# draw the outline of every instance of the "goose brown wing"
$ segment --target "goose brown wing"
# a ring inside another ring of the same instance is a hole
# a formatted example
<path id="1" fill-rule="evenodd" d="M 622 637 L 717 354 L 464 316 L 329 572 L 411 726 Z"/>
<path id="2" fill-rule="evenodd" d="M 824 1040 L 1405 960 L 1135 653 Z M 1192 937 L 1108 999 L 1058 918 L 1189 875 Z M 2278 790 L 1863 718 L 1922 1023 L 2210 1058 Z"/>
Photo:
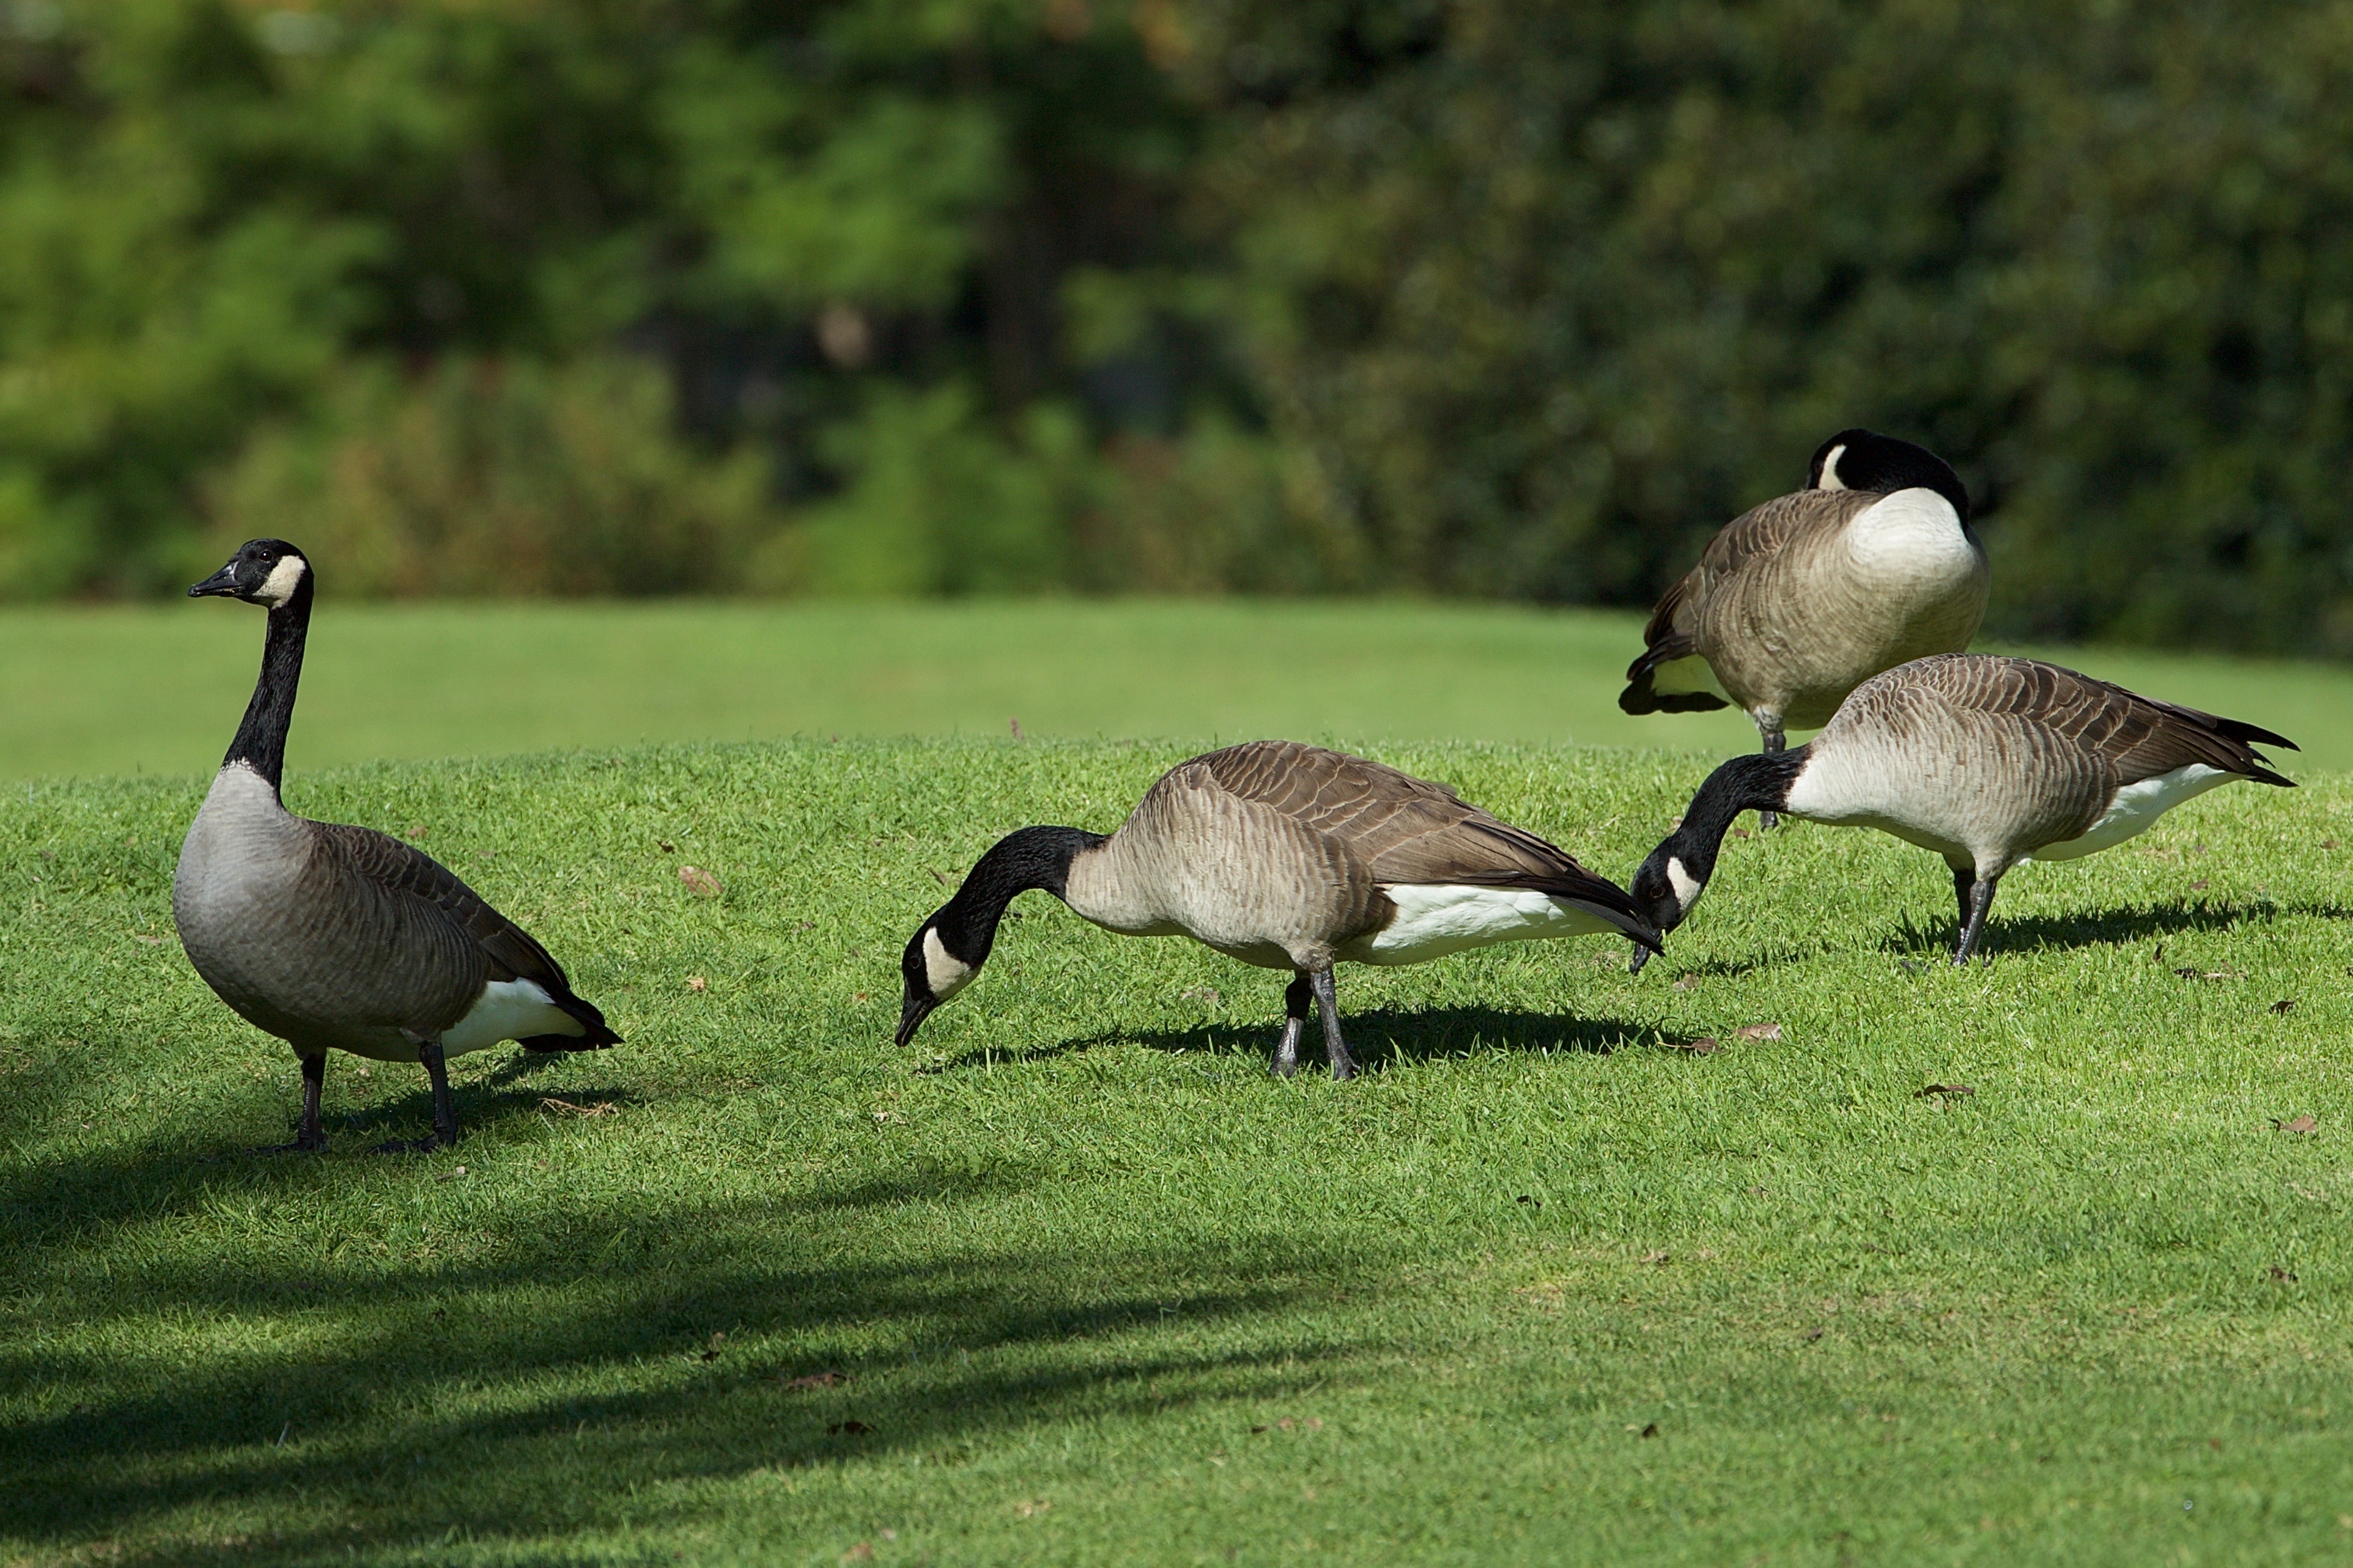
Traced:
<path id="1" fill-rule="evenodd" d="M 450 869 L 410 845 L 373 829 L 348 825 L 317 823 L 321 839 L 349 870 L 394 893 L 408 895 L 432 909 L 463 933 L 484 954 L 491 981 L 527 979 L 540 985 L 556 1006 L 588 1027 L 586 1044 L 619 1044 L 595 1005 L 575 995 L 563 968 L 540 942 L 491 905 Z M 561 1037 L 564 1047 L 577 1049 L 585 1042 L 573 1037 Z"/>
<path id="2" fill-rule="evenodd" d="M 1271 808 L 1345 848 L 1367 867 L 1376 881 L 1387 885 L 1453 885 L 1531 889 L 1575 900 L 1652 946 L 1658 935 L 1623 889 L 1593 874 L 1554 844 L 1463 803 L 1451 789 L 1354 755 L 1292 742 L 1250 742 L 1196 759 L 1213 783 L 1239 799 Z"/>
<path id="3" fill-rule="evenodd" d="M 2142 696 L 2113 684 L 2040 660 L 1953 654 L 1917 661 L 1918 679 L 1962 708 L 2018 716 L 2107 760 L 2120 785 L 2133 784 L 2196 763 L 2270 784 L 2290 785 L 2254 748 L 2255 742 L 2297 749 L 2285 738 L 2253 725 Z"/>
<path id="4" fill-rule="evenodd" d="M 1654 689 L 1654 672 L 1662 666 L 1697 654 L 1703 618 L 1710 598 L 1755 562 L 1778 555 L 1806 534 L 1836 531 L 1856 513 L 1883 499 L 1877 492 L 1804 490 L 1767 500 L 1724 526 L 1710 541 L 1698 562 L 1657 604 L 1644 629 L 1645 652 L 1627 668 L 1628 688 L 1620 698 L 1620 708 L 1630 713 L 1708 710 L 1728 706 L 1723 700 L 1707 693 L 1661 694 Z"/>

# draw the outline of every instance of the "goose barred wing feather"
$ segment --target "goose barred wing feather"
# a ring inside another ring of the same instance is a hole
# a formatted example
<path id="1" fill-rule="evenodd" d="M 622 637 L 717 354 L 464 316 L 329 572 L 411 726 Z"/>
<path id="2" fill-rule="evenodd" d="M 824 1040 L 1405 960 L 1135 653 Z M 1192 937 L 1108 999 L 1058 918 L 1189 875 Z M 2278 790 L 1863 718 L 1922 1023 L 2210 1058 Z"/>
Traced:
<path id="1" fill-rule="evenodd" d="M 1908 683 L 1935 690 L 1957 707 L 2017 717 L 2102 758 L 2115 770 L 2116 784 L 2130 785 L 2195 763 L 2270 784 L 2290 785 L 2253 747 L 2254 742 L 2297 749 L 2283 736 L 2259 727 L 2136 694 L 2114 684 L 2038 660 L 1972 655 L 1944 655 L 1918 661 L 1889 675 L 1910 672 Z"/>
<path id="2" fill-rule="evenodd" d="M 373 829 L 348 825 L 316 823 L 321 842 L 352 872 L 390 892 L 407 895 L 431 910 L 482 954 L 490 981 L 530 980 L 545 990 L 554 1005 L 586 1026 L 586 1036 L 540 1036 L 520 1043 L 535 1049 L 587 1049 L 621 1043 L 595 1005 L 575 995 L 563 968 L 540 942 L 490 904 L 448 868 L 406 843 Z"/>
<path id="3" fill-rule="evenodd" d="M 1834 536 L 1854 515 L 1883 499 L 1878 492 L 1856 490 L 1804 490 L 1768 500 L 1724 526 L 1709 542 L 1697 563 L 1661 598 L 1644 629 L 1645 652 L 1627 668 L 1628 690 L 1620 696 L 1620 707 L 1630 712 L 1706 710 L 1729 705 L 1711 693 L 1659 693 L 1651 679 L 1660 667 L 1699 654 L 1704 629 L 1712 614 L 1721 616 L 1720 595 L 1761 592 L 1770 598 L 1776 587 L 1758 568 L 1814 539 Z"/>
<path id="4" fill-rule="evenodd" d="M 1214 784 L 1240 799 L 1270 807 L 1348 852 L 1366 866 L 1376 882 L 1389 886 L 1466 886 L 1529 889 L 1577 900 L 1630 932 L 1654 941 L 1655 932 L 1629 895 L 1615 884 L 1588 871 L 1567 853 L 1540 837 L 1464 804 L 1451 789 L 1363 758 L 1293 742 L 1246 743 L 1197 759 Z"/>

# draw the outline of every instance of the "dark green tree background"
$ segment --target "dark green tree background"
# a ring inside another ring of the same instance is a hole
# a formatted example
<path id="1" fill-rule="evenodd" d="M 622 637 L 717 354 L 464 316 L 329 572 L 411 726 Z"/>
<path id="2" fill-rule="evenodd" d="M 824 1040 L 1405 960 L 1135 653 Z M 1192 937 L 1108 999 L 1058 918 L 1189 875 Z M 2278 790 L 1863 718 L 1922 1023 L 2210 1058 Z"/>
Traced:
<path id="1" fill-rule="evenodd" d="M 1821 437 L 1857 422 L 1915 437 L 1948 454 L 1982 502 L 2003 632 L 2353 652 L 2353 5 L 2042 3 L 1238 4 L 1238 0 L 394 0 L 290 6 L 212 0 L 0 0 L 0 591 L 21 596 L 159 592 L 248 533 L 288 533 L 332 562 L 339 586 L 375 593 L 1378 591 L 1642 604 L 1726 517 L 1795 483 Z"/>

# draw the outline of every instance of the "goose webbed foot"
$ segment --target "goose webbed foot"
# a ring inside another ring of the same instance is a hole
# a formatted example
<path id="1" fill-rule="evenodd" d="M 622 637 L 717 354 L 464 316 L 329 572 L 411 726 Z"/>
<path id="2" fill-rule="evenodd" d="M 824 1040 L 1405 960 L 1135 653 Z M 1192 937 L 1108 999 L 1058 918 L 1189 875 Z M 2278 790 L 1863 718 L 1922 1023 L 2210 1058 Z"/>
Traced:
<path id="1" fill-rule="evenodd" d="M 1972 879 L 1962 896 L 1965 916 L 1953 962 L 1957 965 L 1966 965 L 1975 954 L 1979 944 L 1996 886 L 1996 879 Z M 1961 879 L 1962 873 L 1956 873 L 1957 885 Z"/>
<path id="2" fill-rule="evenodd" d="M 322 1125 L 321 1108 L 325 1058 L 322 1054 L 300 1058 L 304 1085 L 303 1106 L 296 1140 L 290 1143 L 259 1147 L 251 1152 L 257 1154 L 274 1154 L 298 1152 L 323 1152 L 327 1146 Z"/>
<path id="3" fill-rule="evenodd" d="M 1309 977 L 1323 1025 L 1327 1059 L 1334 1080 L 1345 1080 L 1355 1076 L 1356 1066 L 1348 1051 L 1341 1030 L 1332 970 L 1328 967 L 1313 972 Z"/>
<path id="4" fill-rule="evenodd" d="M 1313 993 L 1308 976 L 1302 972 L 1286 989 L 1284 997 L 1286 1011 L 1285 1022 L 1270 1069 L 1274 1076 L 1288 1078 L 1295 1075 L 1298 1068 L 1298 1051 Z"/>
<path id="5" fill-rule="evenodd" d="M 427 1072 L 432 1092 L 434 1138 L 413 1141 L 396 1140 L 377 1146 L 376 1153 L 430 1152 L 438 1149 L 454 1147 L 459 1139 L 453 1100 L 448 1080 L 444 1053 L 438 1036 L 421 1037 L 418 1047 L 419 1058 Z"/>

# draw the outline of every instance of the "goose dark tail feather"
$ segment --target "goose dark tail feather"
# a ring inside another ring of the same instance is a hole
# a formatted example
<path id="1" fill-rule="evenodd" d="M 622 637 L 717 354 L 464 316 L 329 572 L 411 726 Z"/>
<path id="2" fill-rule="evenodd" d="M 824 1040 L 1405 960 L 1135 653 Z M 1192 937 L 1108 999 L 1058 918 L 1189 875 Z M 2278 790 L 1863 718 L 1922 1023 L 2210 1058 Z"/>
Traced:
<path id="1" fill-rule="evenodd" d="M 1617 928 L 1631 940 L 1653 952 L 1662 951 L 1662 936 L 1628 891 L 1604 878 L 1583 872 L 1575 876 L 1535 877 L 1514 880 L 1512 885 L 1530 888 L 1569 901 Z"/>
<path id="2" fill-rule="evenodd" d="M 555 1006 L 586 1026 L 586 1033 L 578 1036 L 551 1034 L 520 1039 L 517 1043 L 533 1052 L 573 1052 L 600 1049 L 623 1043 L 622 1038 L 609 1027 L 599 1010 L 594 1005 L 575 996 L 565 994 L 554 998 Z"/>
<path id="3" fill-rule="evenodd" d="M 1708 692 L 1661 693 L 1655 689 L 1654 678 L 1657 666 L 1690 656 L 1694 651 L 1688 644 L 1679 640 L 1652 646 L 1629 667 L 1627 673 L 1628 685 L 1618 699 L 1620 710 L 1630 715 L 1666 712 L 1710 711 L 1731 706 L 1725 700 Z"/>

